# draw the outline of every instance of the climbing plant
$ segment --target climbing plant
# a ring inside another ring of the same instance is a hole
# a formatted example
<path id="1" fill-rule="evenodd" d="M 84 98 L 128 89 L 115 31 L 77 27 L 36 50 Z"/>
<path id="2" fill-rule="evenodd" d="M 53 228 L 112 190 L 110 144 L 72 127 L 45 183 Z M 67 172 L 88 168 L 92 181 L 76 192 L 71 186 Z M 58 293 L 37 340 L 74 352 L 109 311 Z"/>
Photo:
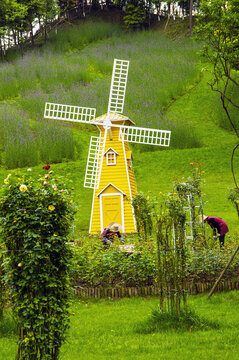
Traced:
<path id="1" fill-rule="evenodd" d="M 150 235 L 151 235 L 152 231 L 152 225 L 153 227 L 151 216 L 152 209 L 152 205 L 149 201 L 149 198 L 144 196 L 143 194 L 137 194 L 133 200 L 133 206 L 135 214 L 136 221 L 137 227 L 137 231 L 140 239 L 147 240 Z"/>
<path id="2" fill-rule="evenodd" d="M 237 214 L 239 218 L 239 192 L 237 188 L 231 188 L 229 191 L 228 196 L 228 200 L 229 200 L 233 203 L 236 208 Z"/>
<path id="3" fill-rule="evenodd" d="M 200 162 L 198 160 L 197 164 L 193 163 L 190 163 L 192 170 L 191 176 L 187 178 L 183 178 L 182 181 L 175 180 L 174 187 L 174 191 L 176 191 L 181 200 L 184 201 L 184 207 L 189 210 L 189 217 L 188 222 L 191 229 L 193 241 L 193 247 L 195 247 L 197 241 L 200 236 L 202 236 L 205 244 L 205 234 L 204 223 L 199 221 L 199 215 L 203 216 L 203 206 L 201 186 L 203 181 L 203 176 L 204 172 L 202 171 Z"/>
<path id="4" fill-rule="evenodd" d="M 16 359 L 21 360 L 29 360 L 48 359 L 55 360 L 59 358 L 59 350 L 65 338 L 68 325 L 68 306 L 70 290 L 68 278 L 68 274 L 70 267 L 71 252 L 66 241 L 73 215 L 73 211 L 68 193 L 64 188 L 60 188 L 53 176 L 52 171 L 37 182 L 26 177 L 13 179 L 10 174 L 4 181 L 5 190 L 0 202 L 0 214 L 2 226 L 2 235 L 6 248 L 6 256 L 4 263 L 5 280 L 9 285 L 13 306 L 13 312 L 18 324 L 19 332 L 18 349 Z"/>
<path id="5" fill-rule="evenodd" d="M 1 251 L 0 253 L 0 320 L 3 316 L 3 313 L 6 302 L 6 297 L 5 284 L 3 278 L 3 257 Z"/>
<path id="6" fill-rule="evenodd" d="M 160 310 L 163 312 L 169 311 L 168 312 L 180 314 L 182 310 L 182 304 L 185 309 L 187 303 L 187 299 L 185 287 L 186 267 L 186 254 L 185 231 L 185 225 L 186 217 L 182 199 L 176 194 L 171 194 L 161 203 L 159 208 L 153 214 L 155 231 L 156 233 L 158 270 L 158 282 L 160 289 Z"/>

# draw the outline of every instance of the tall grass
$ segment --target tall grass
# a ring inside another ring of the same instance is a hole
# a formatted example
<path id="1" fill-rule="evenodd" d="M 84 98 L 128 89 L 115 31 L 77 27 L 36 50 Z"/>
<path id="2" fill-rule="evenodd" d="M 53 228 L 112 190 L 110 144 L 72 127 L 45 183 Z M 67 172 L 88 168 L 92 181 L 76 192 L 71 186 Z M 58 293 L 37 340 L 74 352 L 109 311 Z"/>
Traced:
<path id="1" fill-rule="evenodd" d="M 0 74 L 0 84 L 6 83 L 0 87 L 0 99 L 14 98 L 26 115 L 25 117 L 40 121 L 43 116 L 44 102 L 49 101 L 97 108 L 97 116 L 106 112 L 109 95 L 112 66 L 114 58 L 129 59 L 130 63 L 124 113 L 139 126 L 173 130 L 171 148 L 189 148 L 202 146 L 199 137 L 184 123 L 177 119 L 166 116 L 165 110 L 171 101 L 187 92 L 191 85 L 200 80 L 200 74 L 197 63 L 197 54 L 198 45 L 188 39 L 177 42 L 168 39 L 157 32 L 140 32 L 124 34 L 117 25 L 106 23 L 84 23 L 77 27 L 69 27 L 52 34 L 48 45 L 40 50 L 28 52 L 21 58 L 10 64 L 2 64 Z M 61 135 L 62 130 L 58 131 L 58 140 L 52 141 L 56 134 L 48 122 L 49 128 L 47 132 L 37 130 L 30 126 L 29 135 L 25 129 L 26 142 L 14 141 L 15 132 L 9 137 L 10 141 L 8 153 L 14 153 L 14 147 L 35 154 L 34 145 L 31 152 L 27 146 L 34 142 L 33 137 L 37 138 L 37 156 L 33 156 L 34 160 L 28 160 L 32 165 L 43 159 L 47 161 L 61 161 L 66 158 L 76 158 L 73 149 L 72 136 L 67 129 L 66 134 L 68 141 Z M 156 150 L 156 148 L 142 146 L 142 151 Z M 65 148 L 65 151 L 54 148 L 56 143 L 62 143 L 61 149 Z M 49 147 L 49 156 L 45 150 L 47 142 Z M 9 163 L 12 155 L 5 156 Z M 17 161 L 18 167 L 21 162 Z"/>
<path id="2" fill-rule="evenodd" d="M 18 94 L 18 85 L 17 81 L 16 76 L 15 66 L 11 64 L 1 64 L 0 69 L 0 100 L 1 100 L 17 96 Z"/>
<path id="3" fill-rule="evenodd" d="M 1 158 L 2 163 L 9 169 L 20 167 L 37 165 L 39 161 L 55 163 L 63 160 L 74 159 L 75 155 L 75 146 L 72 132 L 58 123 L 39 122 L 37 125 L 30 120 L 23 111 L 21 111 L 8 105 L 0 106 L 0 136 L 1 150 L 4 150 Z"/>
<path id="4" fill-rule="evenodd" d="M 46 123 L 41 122 L 38 126 L 38 142 L 40 154 L 41 161 L 48 163 L 58 163 L 70 159 L 74 159 L 75 155 L 75 148 L 73 136 L 72 132 L 66 128 L 61 127 L 58 122 L 44 122 Z"/>
<path id="5" fill-rule="evenodd" d="M 122 29 L 120 27 L 117 23 L 95 22 L 89 21 L 91 22 L 80 23 L 76 25 L 71 25 L 66 28 L 62 28 L 57 31 L 50 34 L 50 37 L 48 42 L 44 49 L 54 53 L 70 53 L 81 50 L 84 47 L 91 43 L 111 37 L 122 33 Z"/>
<path id="6" fill-rule="evenodd" d="M 113 57 L 130 59 L 130 65 L 124 113 L 140 126 L 152 127 L 173 130 L 173 141 L 171 146 L 175 148 L 196 147 L 201 146 L 199 138 L 186 126 L 179 120 L 166 117 L 164 109 L 171 100 L 183 94 L 191 85 L 199 80 L 200 74 L 198 70 L 196 53 L 198 46 L 189 40 L 184 40 L 178 44 L 154 32 L 143 32 L 139 33 L 121 36 L 120 38 L 114 37 L 99 44 L 94 44 L 82 50 L 80 54 L 75 53 L 61 60 L 63 77 L 60 83 L 56 77 L 49 77 L 47 88 L 54 88 L 54 80 L 56 87 L 46 97 L 43 92 L 35 91 L 33 96 L 39 96 L 35 101 L 29 101 L 29 93 L 20 101 L 25 111 L 30 111 L 34 107 L 38 107 L 37 113 L 41 112 L 38 104 L 42 103 L 41 110 L 45 100 L 93 107 L 97 107 L 97 115 L 106 112 L 110 86 Z M 82 78 L 78 73 L 78 81 L 69 80 L 70 76 L 66 76 L 69 67 L 73 67 L 77 65 L 86 76 L 85 82 L 79 83 Z M 84 85 L 92 79 L 95 80 L 88 86 Z M 152 150 L 152 147 L 144 147 L 144 151 L 148 149 Z M 41 79 L 40 83 L 45 84 Z"/>

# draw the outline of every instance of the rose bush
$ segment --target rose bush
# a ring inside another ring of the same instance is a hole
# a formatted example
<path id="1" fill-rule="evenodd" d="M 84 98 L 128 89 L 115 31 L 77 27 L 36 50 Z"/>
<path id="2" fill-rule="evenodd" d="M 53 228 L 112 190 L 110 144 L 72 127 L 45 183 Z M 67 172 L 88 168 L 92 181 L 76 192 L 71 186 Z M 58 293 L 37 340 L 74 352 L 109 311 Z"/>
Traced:
<path id="1" fill-rule="evenodd" d="M 71 205 L 68 192 L 64 189 L 59 190 L 54 188 L 55 181 L 49 174 L 45 185 L 40 181 L 35 181 L 26 177 L 20 178 L 7 176 L 8 182 L 4 181 L 4 192 L 0 202 L 0 218 L 2 226 L 1 236 L 6 248 L 4 264 L 5 281 L 9 286 L 13 307 L 13 311 L 19 327 L 19 335 L 17 359 L 58 359 L 60 347 L 64 339 L 68 325 L 68 306 L 70 286 L 69 281 L 69 273 L 71 257 L 71 251 L 66 242 L 73 215 L 73 209 Z"/>

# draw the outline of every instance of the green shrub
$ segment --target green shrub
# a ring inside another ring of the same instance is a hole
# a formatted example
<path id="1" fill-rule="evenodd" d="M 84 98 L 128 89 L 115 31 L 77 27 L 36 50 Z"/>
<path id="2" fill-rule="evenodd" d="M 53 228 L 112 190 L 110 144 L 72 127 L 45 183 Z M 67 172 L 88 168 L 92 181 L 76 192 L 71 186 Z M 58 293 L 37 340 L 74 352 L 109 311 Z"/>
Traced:
<path id="1" fill-rule="evenodd" d="M 156 276 L 156 271 L 155 258 L 149 246 L 138 246 L 136 252 L 130 255 L 121 251 L 117 244 L 114 246 L 106 249 L 102 244 L 100 239 L 97 240 L 90 238 L 90 240 L 85 239 L 83 244 L 74 247 L 74 269 L 72 275 L 75 283 L 79 282 L 88 286 L 111 286 L 120 285 L 131 286 L 149 284 L 153 284 Z"/>
<path id="2" fill-rule="evenodd" d="M 136 239 L 127 240 L 126 243 L 136 243 L 136 252 L 130 255 L 121 251 L 117 243 L 112 247 L 106 249 L 102 244 L 100 238 L 94 237 L 87 238 L 85 236 L 73 249 L 74 254 L 73 259 L 74 264 L 71 275 L 74 285 L 97 286 L 103 286 L 108 287 L 120 285 L 121 286 L 146 286 L 156 284 L 158 275 L 156 242 L 151 240 L 146 243 L 138 244 Z M 193 250 L 189 247 L 185 255 L 185 279 L 189 281 L 214 281 L 223 269 L 233 253 L 237 244 L 237 238 L 229 240 L 225 243 L 224 249 L 220 251 L 219 244 L 212 240 L 212 247 L 205 249 L 201 244 Z M 231 278 L 237 276 L 239 265 L 239 254 L 238 254 L 225 275 L 225 278 Z M 209 247 L 210 239 L 205 239 Z"/>
<path id="3" fill-rule="evenodd" d="M 58 359 L 61 345 L 65 338 L 68 325 L 68 307 L 70 290 L 68 274 L 70 266 L 71 252 L 69 247 L 66 243 L 72 218 L 72 207 L 66 190 L 59 187 L 51 178 L 50 174 L 45 175 L 43 181 L 36 182 L 25 177 L 14 179 L 10 174 L 5 180 L 5 190 L 0 203 L 0 216 L 2 227 L 1 233 L 6 249 L 6 257 L 4 261 L 5 280 L 9 287 L 13 305 L 13 313 L 18 325 L 19 335 L 17 359 L 45 359 L 54 360 Z"/>

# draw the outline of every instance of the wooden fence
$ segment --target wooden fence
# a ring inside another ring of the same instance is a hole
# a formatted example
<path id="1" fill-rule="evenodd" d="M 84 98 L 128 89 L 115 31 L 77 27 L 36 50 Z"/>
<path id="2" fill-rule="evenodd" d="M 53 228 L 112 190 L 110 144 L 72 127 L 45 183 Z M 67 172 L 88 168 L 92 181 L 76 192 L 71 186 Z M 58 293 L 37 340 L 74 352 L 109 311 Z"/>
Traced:
<path id="1" fill-rule="evenodd" d="M 158 286 L 127 287 L 104 288 L 100 287 L 74 287 L 74 294 L 79 297 L 88 298 L 112 298 L 119 299 L 117 298 L 140 296 L 159 295 L 160 290 Z M 210 291 L 214 283 L 215 282 L 204 282 L 206 283 L 198 282 L 191 282 L 186 285 L 186 290 L 188 293 L 193 295 Z M 216 291 L 219 292 L 239 289 L 239 280 L 226 280 L 220 282 L 217 287 Z"/>

